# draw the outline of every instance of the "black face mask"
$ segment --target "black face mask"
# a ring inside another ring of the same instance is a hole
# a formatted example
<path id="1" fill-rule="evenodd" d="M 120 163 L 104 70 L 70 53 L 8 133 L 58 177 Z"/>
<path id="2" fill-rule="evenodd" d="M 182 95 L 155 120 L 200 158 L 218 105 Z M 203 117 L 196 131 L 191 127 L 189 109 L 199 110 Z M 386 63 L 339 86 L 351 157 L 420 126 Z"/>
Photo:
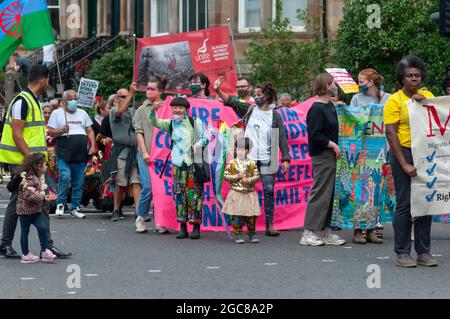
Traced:
<path id="1" fill-rule="evenodd" d="M 256 105 L 260 107 L 261 107 L 265 104 L 265 100 L 264 97 L 258 97 L 260 98 L 256 98 L 255 101 Z"/>
<path id="2" fill-rule="evenodd" d="M 243 98 L 248 96 L 249 94 L 247 90 L 243 89 L 238 89 L 237 92 L 238 97 L 242 99 Z"/>

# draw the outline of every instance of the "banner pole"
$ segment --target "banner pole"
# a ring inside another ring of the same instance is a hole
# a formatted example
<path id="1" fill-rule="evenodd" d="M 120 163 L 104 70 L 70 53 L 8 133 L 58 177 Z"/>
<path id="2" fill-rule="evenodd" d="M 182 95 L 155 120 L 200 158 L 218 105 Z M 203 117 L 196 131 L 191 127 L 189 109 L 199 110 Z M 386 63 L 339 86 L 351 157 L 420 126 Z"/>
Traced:
<path id="1" fill-rule="evenodd" d="M 136 56 L 136 38 L 137 36 L 134 32 L 133 37 L 133 72 L 135 72 Z M 135 106 L 135 95 L 133 95 L 133 109 Z"/>
<path id="2" fill-rule="evenodd" d="M 235 42 L 233 31 L 231 25 L 231 19 L 229 18 L 227 18 L 227 25 L 228 25 L 231 38 L 234 51 L 235 57 L 236 62 L 239 76 L 240 77 L 242 76 L 240 67 L 240 63 L 239 58 L 236 47 Z"/>
<path id="3" fill-rule="evenodd" d="M 61 73 L 59 63 L 58 57 L 58 53 L 56 49 L 55 51 L 55 55 L 57 70 L 58 74 L 59 82 L 62 88 L 62 86 L 63 86 Z M 63 90 L 64 92 L 64 89 Z"/>

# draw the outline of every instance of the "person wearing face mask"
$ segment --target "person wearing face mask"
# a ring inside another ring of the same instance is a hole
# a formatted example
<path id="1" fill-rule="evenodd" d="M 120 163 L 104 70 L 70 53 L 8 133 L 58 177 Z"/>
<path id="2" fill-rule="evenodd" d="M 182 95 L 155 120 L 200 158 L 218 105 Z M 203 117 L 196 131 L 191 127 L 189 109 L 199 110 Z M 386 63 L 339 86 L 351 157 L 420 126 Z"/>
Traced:
<path id="1" fill-rule="evenodd" d="M 360 93 L 353 96 L 350 103 L 351 106 L 358 106 L 362 107 L 367 106 L 373 104 L 380 104 L 385 105 L 391 94 L 384 92 L 384 78 L 374 69 L 369 68 L 361 71 L 358 76 L 359 86 Z"/>
<path id="2" fill-rule="evenodd" d="M 153 132 L 154 128 L 150 119 L 151 110 L 153 105 L 157 107 L 163 103 L 161 96 L 163 94 L 168 82 L 167 78 L 156 76 L 150 79 L 147 85 L 147 99 L 142 106 L 138 108 L 133 118 L 133 126 L 135 130 L 139 151 L 137 155 L 137 160 L 141 185 L 141 190 L 135 223 L 136 232 L 141 233 L 149 231 L 144 221 L 151 221 L 148 216 L 153 196 L 149 172 L 150 158 L 150 146 L 153 140 Z M 169 232 L 165 228 L 156 226 L 158 234 L 166 234 Z"/>
<path id="3" fill-rule="evenodd" d="M 214 82 L 214 89 L 219 97 L 225 102 L 224 105 L 232 108 L 241 119 L 246 123 L 245 136 L 249 138 L 254 144 L 248 158 L 256 162 L 261 175 L 261 179 L 263 184 L 264 202 L 264 209 L 266 217 L 266 236 L 275 237 L 281 234 L 273 228 L 274 215 L 274 190 L 276 174 L 278 171 L 278 149 L 280 149 L 282 154 L 282 174 L 286 173 L 289 169 L 290 159 L 289 150 L 285 130 L 281 116 L 275 110 L 277 99 L 275 90 L 271 84 L 262 85 L 262 92 L 263 96 L 255 98 L 255 102 L 256 106 L 248 103 L 243 103 L 227 94 L 220 89 L 224 79 L 221 77 Z"/>
<path id="4" fill-rule="evenodd" d="M 96 145 L 94 132 L 92 128 L 93 123 L 88 114 L 84 110 L 78 109 L 77 94 L 74 90 L 67 90 L 63 94 L 62 108 L 54 111 L 50 117 L 48 127 L 49 135 L 56 139 L 56 147 L 57 165 L 59 173 L 56 215 L 60 217 L 64 215 L 64 211 L 67 204 L 67 197 L 70 184 L 72 186 L 71 207 L 70 213 L 73 217 L 80 218 L 85 218 L 84 214 L 80 212 L 80 207 L 83 191 L 85 169 L 88 156 L 92 156 L 96 151 Z"/>
<path id="5" fill-rule="evenodd" d="M 338 88 L 335 83 L 334 79 L 329 73 L 322 73 L 317 76 L 314 83 L 314 94 L 319 98 L 314 102 L 307 115 L 307 121 L 309 152 L 313 163 L 313 184 L 306 212 L 304 226 L 304 232 L 300 241 L 300 245 L 311 246 L 332 245 L 343 245 L 346 241 L 342 239 L 337 235 L 332 233 L 331 223 L 333 207 L 334 191 L 337 161 L 340 157 L 341 153 L 338 143 L 339 125 L 336 110 L 334 105 L 331 101 L 331 97 L 338 95 Z M 323 234 L 319 233 L 324 230 Z"/>
<path id="6" fill-rule="evenodd" d="M 210 81 L 208 77 L 204 74 L 202 73 L 194 73 L 190 78 L 190 88 L 192 93 L 191 97 L 195 98 L 204 99 L 210 99 L 210 91 L 209 87 L 210 85 Z"/>
<path id="7" fill-rule="evenodd" d="M 360 92 L 352 97 L 350 104 L 351 106 L 360 107 L 366 107 L 373 104 L 380 105 L 385 105 L 391 95 L 391 94 L 384 92 L 384 85 L 383 87 L 384 78 L 375 70 L 371 68 L 368 68 L 361 71 L 358 76 L 359 88 Z M 376 210 L 370 210 L 368 213 L 364 214 L 355 211 L 354 218 L 354 233 L 353 242 L 357 244 L 362 244 L 371 243 L 380 244 L 382 243 L 382 239 L 378 237 L 377 233 L 375 229 L 382 226 L 381 224 L 376 224 L 378 218 Z M 366 236 L 363 235 L 363 230 L 366 230 Z"/>
<path id="8" fill-rule="evenodd" d="M 31 67 L 28 76 L 28 87 L 14 98 L 9 107 L 6 116 L 0 144 L 0 163 L 10 164 L 12 175 L 17 171 L 18 167 L 22 164 L 25 158 L 36 152 L 47 154 L 47 149 L 45 123 L 38 97 L 44 93 L 48 87 L 49 77 L 49 71 L 47 67 L 40 65 L 35 65 Z M 10 201 L 6 209 L 3 225 L 2 237 L 0 247 L 0 255 L 9 258 L 21 258 L 12 246 L 13 240 L 18 218 L 16 211 L 18 185 L 10 189 L 11 194 Z M 66 258 L 70 256 L 70 253 L 65 253 L 54 246 L 50 231 L 50 222 L 48 205 L 45 205 L 43 214 L 46 227 L 48 231 L 48 239 L 49 249 L 60 258 Z"/>
<path id="9" fill-rule="evenodd" d="M 252 90 L 252 86 L 250 81 L 248 78 L 244 77 L 239 77 L 236 86 L 237 93 L 237 97 L 238 97 L 240 102 L 252 104 L 254 105 L 255 104 L 255 100 L 254 99 L 251 95 Z"/>
<path id="10" fill-rule="evenodd" d="M 180 231 L 176 239 L 182 239 L 187 238 L 196 239 L 200 239 L 200 229 L 202 221 L 203 199 L 203 184 L 196 179 L 196 166 L 194 153 L 201 151 L 209 142 L 204 125 L 200 119 L 194 119 L 188 115 L 189 103 L 185 98 L 177 97 L 172 100 L 170 104 L 172 108 L 173 116 L 173 120 L 166 120 L 158 119 L 156 115 L 156 109 L 161 105 L 155 102 L 151 108 L 150 120 L 154 126 L 164 131 L 169 132 L 171 138 L 172 148 L 171 152 L 174 178 L 173 187 L 173 194 L 176 208 L 177 220 L 180 224 Z M 187 228 L 187 223 L 193 224 L 193 230 L 189 237 Z"/>

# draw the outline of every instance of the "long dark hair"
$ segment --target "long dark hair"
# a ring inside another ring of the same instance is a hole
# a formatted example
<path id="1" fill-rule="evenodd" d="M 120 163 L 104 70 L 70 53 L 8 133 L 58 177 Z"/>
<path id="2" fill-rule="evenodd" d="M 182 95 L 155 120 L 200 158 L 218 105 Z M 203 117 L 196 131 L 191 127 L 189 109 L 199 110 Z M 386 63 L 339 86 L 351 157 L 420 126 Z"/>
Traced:
<path id="1" fill-rule="evenodd" d="M 39 165 L 43 164 L 46 162 L 46 158 L 44 154 L 42 153 L 32 153 L 31 155 L 25 158 L 17 173 L 18 174 L 19 174 L 26 171 L 27 175 L 31 175 L 38 176 L 39 172 Z"/>
<path id="2" fill-rule="evenodd" d="M 269 104 L 276 103 L 277 99 L 277 93 L 275 89 L 271 83 L 266 83 L 262 85 L 262 92 L 265 98 L 266 98 L 266 102 Z"/>
<path id="3" fill-rule="evenodd" d="M 197 78 L 200 79 L 201 83 L 206 85 L 205 90 L 205 94 L 206 96 L 210 96 L 210 88 L 209 90 L 210 85 L 210 81 L 208 77 L 203 73 L 199 72 L 192 75 L 189 80 L 191 82 L 192 80 Z"/>
<path id="4" fill-rule="evenodd" d="M 240 148 L 244 147 L 247 153 L 249 153 L 252 147 L 252 141 L 247 137 L 238 137 L 235 139 L 234 150 L 234 158 L 237 158 L 237 149 Z"/>

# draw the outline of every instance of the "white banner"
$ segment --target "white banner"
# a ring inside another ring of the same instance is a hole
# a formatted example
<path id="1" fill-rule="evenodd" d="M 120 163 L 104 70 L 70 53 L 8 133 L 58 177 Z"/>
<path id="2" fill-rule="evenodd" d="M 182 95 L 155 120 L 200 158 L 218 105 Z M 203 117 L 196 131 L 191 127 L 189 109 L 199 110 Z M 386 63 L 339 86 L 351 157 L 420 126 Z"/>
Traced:
<path id="1" fill-rule="evenodd" d="M 412 153 L 414 161 L 414 165 L 417 170 L 417 177 L 412 178 L 411 189 L 411 213 L 413 217 L 432 215 L 445 215 L 450 213 L 450 130 L 448 126 L 450 118 L 450 97 L 437 97 L 439 98 L 427 99 L 421 102 L 417 102 L 408 101 L 408 106 L 410 121 L 412 144 Z"/>
<path id="2" fill-rule="evenodd" d="M 77 96 L 78 100 L 78 105 L 80 106 L 89 107 L 93 108 L 94 102 L 98 88 L 99 84 L 99 81 L 89 79 L 85 78 L 81 78 Z"/>

